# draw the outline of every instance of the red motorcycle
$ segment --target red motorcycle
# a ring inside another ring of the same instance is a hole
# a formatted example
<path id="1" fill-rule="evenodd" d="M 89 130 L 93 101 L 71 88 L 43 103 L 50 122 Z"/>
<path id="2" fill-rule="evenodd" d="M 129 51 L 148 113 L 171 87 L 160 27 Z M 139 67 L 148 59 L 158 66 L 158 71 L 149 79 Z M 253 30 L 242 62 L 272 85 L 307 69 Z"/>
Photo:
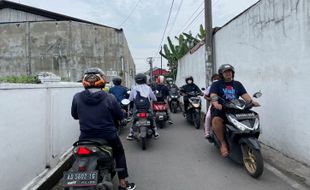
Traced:
<path id="1" fill-rule="evenodd" d="M 157 101 L 152 103 L 153 113 L 154 111 L 155 120 L 157 124 L 160 127 L 158 128 L 162 128 L 164 127 L 166 122 L 168 119 L 168 113 L 167 115 L 168 109 L 168 104 L 164 101 Z"/>

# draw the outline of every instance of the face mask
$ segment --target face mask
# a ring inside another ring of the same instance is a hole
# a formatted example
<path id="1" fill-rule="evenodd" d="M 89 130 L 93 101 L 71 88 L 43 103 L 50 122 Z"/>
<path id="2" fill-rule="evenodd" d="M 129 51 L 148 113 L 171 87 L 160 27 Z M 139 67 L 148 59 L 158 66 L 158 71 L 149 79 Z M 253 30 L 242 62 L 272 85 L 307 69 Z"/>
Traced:
<path id="1" fill-rule="evenodd" d="M 193 81 L 192 80 L 188 80 L 188 84 L 191 84 Z"/>

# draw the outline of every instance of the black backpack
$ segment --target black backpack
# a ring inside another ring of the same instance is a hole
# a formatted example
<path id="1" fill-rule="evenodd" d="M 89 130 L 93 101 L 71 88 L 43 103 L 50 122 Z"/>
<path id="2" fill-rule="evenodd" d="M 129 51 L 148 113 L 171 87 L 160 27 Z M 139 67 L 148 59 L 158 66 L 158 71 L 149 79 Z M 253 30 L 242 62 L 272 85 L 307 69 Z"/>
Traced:
<path id="1" fill-rule="evenodd" d="M 146 110 L 150 109 L 150 102 L 148 98 L 146 97 L 141 96 L 140 92 L 138 91 L 137 90 L 137 94 L 134 100 L 134 103 L 137 110 Z"/>

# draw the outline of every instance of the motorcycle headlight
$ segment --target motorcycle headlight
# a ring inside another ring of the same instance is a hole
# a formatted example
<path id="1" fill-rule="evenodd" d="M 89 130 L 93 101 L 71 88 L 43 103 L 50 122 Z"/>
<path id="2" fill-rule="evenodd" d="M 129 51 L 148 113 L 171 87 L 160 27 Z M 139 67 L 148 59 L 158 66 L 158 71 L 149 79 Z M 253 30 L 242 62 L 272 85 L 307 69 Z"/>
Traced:
<path id="1" fill-rule="evenodd" d="M 256 117 L 253 129 L 256 130 L 259 128 L 259 124 L 260 124 L 258 117 L 257 119 Z"/>
<path id="2" fill-rule="evenodd" d="M 232 117 L 230 116 L 228 116 L 228 120 L 232 123 L 239 129 L 243 132 L 246 130 L 254 130 L 248 127 L 244 124 L 238 121 Z"/>

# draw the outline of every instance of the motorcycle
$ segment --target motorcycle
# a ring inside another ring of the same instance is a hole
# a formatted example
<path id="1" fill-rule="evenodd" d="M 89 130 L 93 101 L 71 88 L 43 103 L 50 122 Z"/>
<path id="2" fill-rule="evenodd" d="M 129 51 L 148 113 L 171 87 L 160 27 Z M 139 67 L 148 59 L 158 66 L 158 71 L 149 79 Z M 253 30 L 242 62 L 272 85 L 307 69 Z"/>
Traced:
<path id="1" fill-rule="evenodd" d="M 134 134 L 133 132 L 134 137 L 138 142 L 141 141 L 141 144 L 142 150 L 146 150 L 146 144 L 147 139 L 149 139 L 154 135 L 155 131 L 154 132 L 152 121 L 153 121 L 152 114 L 151 114 L 147 111 L 141 110 L 137 110 L 135 114 L 135 116 L 133 120 L 133 128 Z"/>
<path id="2" fill-rule="evenodd" d="M 189 104 L 187 108 L 187 110 L 185 110 L 185 116 L 187 120 L 188 121 L 194 124 L 194 125 L 196 129 L 199 129 L 201 124 L 201 98 L 198 96 L 201 96 L 201 93 L 199 92 L 181 92 L 184 93 L 188 96 Z"/>
<path id="3" fill-rule="evenodd" d="M 91 190 L 113 190 L 113 184 L 112 180 L 116 173 L 115 165 L 114 160 L 112 156 L 112 147 L 108 146 L 106 141 L 102 139 L 87 139 L 83 140 L 80 140 L 74 143 L 73 153 L 75 160 L 72 166 L 69 171 L 65 172 L 62 180 L 63 182 L 63 186 L 65 190 L 80 190 L 84 189 Z"/>
<path id="4" fill-rule="evenodd" d="M 127 123 L 128 123 L 132 120 L 131 119 L 129 108 L 130 101 L 127 99 L 123 99 L 121 102 L 120 107 L 121 105 L 122 110 L 125 110 L 126 111 L 126 115 L 124 120 L 120 121 L 115 121 L 115 127 L 116 125 L 118 135 L 120 135 L 122 130 L 122 128 L 126 127 Z"/>
<path id="5" fill-rule="evenodd" d="M 170 92 L 168 99 L 169 107 L 170 107 L 170 111 L 174 113 L 177 113 L 177 109 L 180 107 L 180 103 L 179 100 L 180 94 L 175 90 L 171 89 Z"/>
<path id="6" fill-rule="evenodd" d="M 153 111 L 155 116 L 155 120 L 159 128 L 163 128 L 165 125 L 165 123 L 168 119 L 168 113 L 167 115 L 168 110 L 168 106 L 166 102 L 164 101 L 154 101 L 152 104 Z M 155 94 L 158 97 L 159 92 L 156 89 Z"/>
<path id="7" fill-rule="evenodd" d="M 228 157 L 237 163 L 243 164 L 248 174 L 256 179 L 262 175 L 264 169 L 264 165 L 263 158 L 261 152 L 261 148 L 259 143 L 258 138 L 260 134 L 260 124 L 259 115 L 255 112 L 251 110 L 254 104 L 250 103 L 246 103 L 244 100 L 238 99 L 232 101 L 224 103 L 223 109 L 227 118 L 227 121 L 225 121 L 225 136 L 230 152 Z M 211 137 L 209 140 L 212 144 L 213 142 L 217 148 L 221 147 L 219 141 L 213 131 L 211 129 Z M 263 94 L 260 92 L 258 92 L 253 95 L 253 97 L 258 98 Z"/>

